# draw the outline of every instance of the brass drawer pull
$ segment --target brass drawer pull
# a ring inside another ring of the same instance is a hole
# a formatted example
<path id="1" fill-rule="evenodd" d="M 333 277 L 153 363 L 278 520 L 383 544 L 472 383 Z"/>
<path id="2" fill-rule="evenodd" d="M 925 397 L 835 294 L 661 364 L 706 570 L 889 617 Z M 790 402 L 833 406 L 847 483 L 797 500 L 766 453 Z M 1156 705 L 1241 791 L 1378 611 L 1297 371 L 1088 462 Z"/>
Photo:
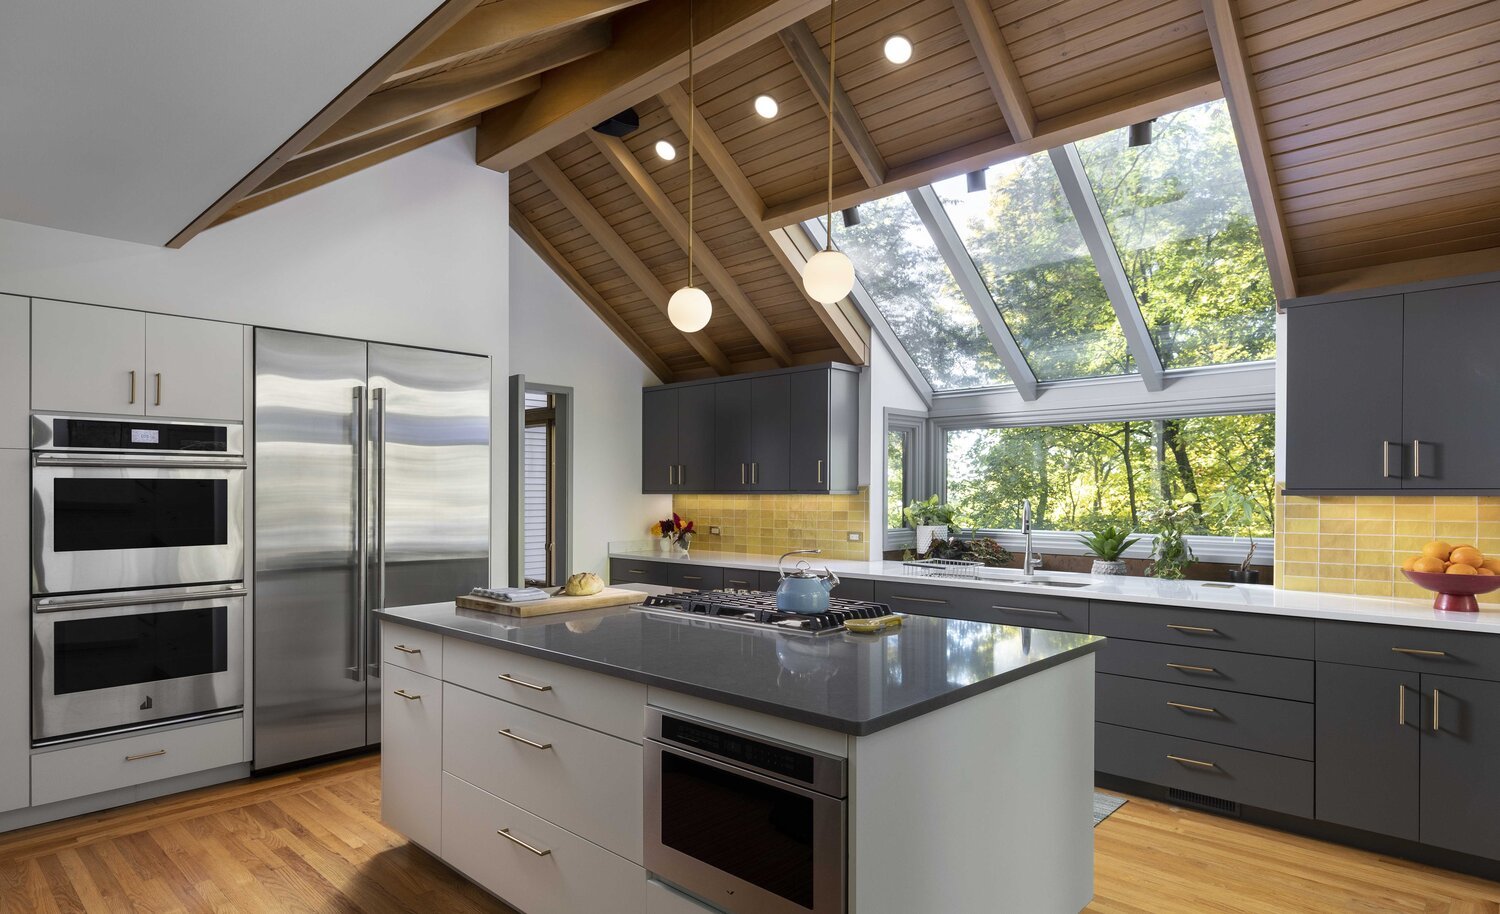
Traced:
<path id="1" fill-rule="evenodd" d="M 553 852 L 549 849 L 544 849 L 536 847 L 516 837 L 510 833 L 509 829 L 499 829 L 497 834 L 540 857 L 545 857 Z"/>
<path id="2" fill-rule="evenodd" d="M 1398 683 L 1398 723 L 1401 727 L 1406 725 L 1406 687 L 1404 683 Z"/>
<path id="3" fill-rule="evenodd" d="M 158 371 L 154 376 L 156 385 L 155 406 L 161 406 L 162 400 L 162 374 Z"/>
<path id="4" fill-rule="evenodd" d="M 936 605 L 948 605 L 948 601 L 935 599 L 893 594 L 893 598 L 899 600 Z"/>
<path id="5" fill-rule="evenodd" d="M 394 650 L 407 654 L 420 654 L 422 649 L 416 648 L 412 648 L 401 644 L 392 646 Z"/>
<path id="6" fill-rule="evenodd" d="M 646 569 L 631 568 L 633 569 L 625 569 L 626 573 L 631 574 L 639 575 L 643 575 L 648 573 Z"/>
<path id="7" fill-rule="evenodd" d="M 1203 768 L 1216 769 L 1217 765 L 1214 763 L 1168 754 L 1166 758 L 1172 761 L 1184 764 Z"/>
<path id="8" fill-rule="evenodd" d="M 1170 707 L 1186 711 L 1210 714 L 1217 714 L 1219 713 L 1215 708 L 1186 704 L 1167 700 L 1166 704 Z"/>
<path id="9" fill-rule="evenodd" d="M 732 579 L 726 579 L 726 583 L 730 585 L 743 585 L 748 586 L 750 582 L 746 580 Z"/>
<path id="10" fill-rule="evenodd" d="M 702 576 L 688 575 L 684 575 L 683 579 L 687 581 L 699 581 L 703 580 Z"/>
<path id="11" fill-rule="evenodd" d="M 1025 608 L 996 605 L 990 608 L 1003 612 L 1062 617 L 1063 613 L 1056 610 Z"/>
<path id="12" fill-rule="evenodd" d="M 1440 697 L 1441 693 L 1439 689 L 1434 688 L 1432 691 L 1433 711 L 1433 716 L 1432 731 L 1437 732 L 1441 731 L 1440 708 Z"/>
<path id="13" fill-rule="evenodd" d="M 538 743 L 518 735 L 507 729 L 497 730 L 498 734 L 536 749 L 543 750 L 552 748 L 552 743 Z"/>
<path id="14" fill-rule="evenodd" d="M 127 755 L 124 761 L 129 762 L 163 756 L 167 754 L 167 750 L 163 748 L 155 751 L 134 755 Z"/>
<path id="15" fill-rule="evenodd" d="M 533 690 L 541 692 L 550 692 L 554 688 L 550 685 L 539 685 L 515 678 L 510 673 L 501 674 L 497 677 L 501 680 Z"/>
<path id="16" fill-rule="evenodd" d="M 1447 657 L 1446 652 L 1438 650 L 1417 649 L 1401 647 L 1391 647 L 1392 652 L 1411 656 L 1430 657 Z"/>
<path id="17" fill-rule="evenodd" d="M 1187 672 L 1217 674 L 1218 672 L 1215 668 L 1204 666 L 1181 664 L 1168 662 L 1164 665 L 1171 669 Z"/>
<path id="18" fill-rule="evenodd" d="M 1180 632 L 1194 634 L 1219 634 L 1218 630 L 1213 628 L 1207 627 L 1168 623 L 1167 628 Z"/>
<path id="19" fill-rule="evenodd" d="M 133 405 L 136 401 L 136 371 L 130 369 L 129 374 L 129 398 L 128 403 Z"/>
<path id="20" fill-rule="evenodd" d="M 403 689 L 397 689 L 392 693 L 409 701 L 416 701 L 421 699 L 421 695 L 408 693 Z"/>

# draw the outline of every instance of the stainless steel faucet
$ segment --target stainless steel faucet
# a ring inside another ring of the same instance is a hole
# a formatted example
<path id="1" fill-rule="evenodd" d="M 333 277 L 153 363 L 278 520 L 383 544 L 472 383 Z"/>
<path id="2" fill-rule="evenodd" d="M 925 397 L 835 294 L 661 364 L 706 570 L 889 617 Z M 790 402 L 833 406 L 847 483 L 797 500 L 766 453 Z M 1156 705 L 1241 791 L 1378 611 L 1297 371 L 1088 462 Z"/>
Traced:
<path id="1" fill-rule="evenodd" d="M 1032 501 L 1028 498 L 1023 500 L 1021 518 L 1021 531 L 1025 538 L 1025 549 L 1023 557 L 1023 567 L 1022 572 L 1024 576 L 1034 576 L 1032 530 Z"/>

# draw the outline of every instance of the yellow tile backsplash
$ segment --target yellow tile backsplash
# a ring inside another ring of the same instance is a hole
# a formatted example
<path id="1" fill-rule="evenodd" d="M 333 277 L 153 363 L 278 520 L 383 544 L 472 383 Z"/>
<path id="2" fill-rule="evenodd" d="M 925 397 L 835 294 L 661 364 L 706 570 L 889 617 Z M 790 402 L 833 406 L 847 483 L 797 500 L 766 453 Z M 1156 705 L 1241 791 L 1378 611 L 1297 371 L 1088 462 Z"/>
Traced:
<path id="1" fill-rule="evenodd" d="M 1442 539 L 1455 545 L 1472 544 L 1488 555 L 1500 555 L 1500 497 L 1410 495 L 1309 497 L 1278 495 L 1276 517 L 1275 587 L 1291 590 L 1430 599 L 1431 593 L 1407 581 L 1399 572 L 1399 564 L 1431 540 Z M 1479 597 L 1480 602 L 1500 606 L 1500 592 Z"/>
<path id="2" fill-rule="evenodd" d="M 676 495 L 673 499 L 673 511 L 694 522 L 699 534 L 694 541 L 694 548 L 717 551 L 773 555 L 800 548 L 822 548 L 825 558 L 862 560 L 869 558 L 869 501 L 867 489 L 851 495 Z M 708 536 L 709 526 L 720 526 L 721 536 Z M 850 542 L 847 535 L 850 531 L 862 534 L 859 542 Z"/>

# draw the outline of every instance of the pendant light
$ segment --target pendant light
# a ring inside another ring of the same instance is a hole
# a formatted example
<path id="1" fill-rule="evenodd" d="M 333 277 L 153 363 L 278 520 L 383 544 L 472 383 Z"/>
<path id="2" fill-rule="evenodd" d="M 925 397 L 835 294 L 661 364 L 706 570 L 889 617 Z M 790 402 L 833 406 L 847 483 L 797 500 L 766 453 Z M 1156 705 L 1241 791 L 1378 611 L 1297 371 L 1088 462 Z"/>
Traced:
<path id="1" fill-rule="evenodd" d="M 685 333 L 697 332 L 705 327 L 712 315 L 712 303 L 703 290 L 692 285 L 693 274 L 694 212 L 694 174 L 695 128 L 696 116 L 689 118 L 689 142 L 687 160 L 689 180 L 688 271 L 686 285 L 673 293 L 668 303 L 668 317 L 673 326 Z M 690 102 L 689 111 L 696 114 L 694 68 L 694 27 L 693 2 L 689 0 L 689 74 Z"/>
<path id="2" fill-rule="evenodd" d="M 817 302 L 827 305 L 835 304 L 851 293 L 855 279 L 853 264 L 847 256 L 832 247 L 833 203 L 833 168 L 834 114 L 833 96 L 836 84 L 836 62 L 835 3 L 830 2 L 830 24 L 828 124 L 827 138 L 828 152 L 826 235 L 824 249 L 809 259 L 803 270 L 804 287 L 807 294 Z"/>

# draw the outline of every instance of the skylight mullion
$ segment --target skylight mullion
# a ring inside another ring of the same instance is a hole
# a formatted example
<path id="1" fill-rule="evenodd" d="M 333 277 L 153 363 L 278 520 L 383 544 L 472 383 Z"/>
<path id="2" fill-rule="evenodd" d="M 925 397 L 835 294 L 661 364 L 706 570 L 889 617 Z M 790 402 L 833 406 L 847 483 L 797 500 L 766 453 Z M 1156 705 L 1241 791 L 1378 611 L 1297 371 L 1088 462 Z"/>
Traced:
<path id="1" fill-rule="evenodd" d="M 1165 388 L 1164 367 L 1148 327 L 1075 146 L 1071 143 L 1048 151 L 1067 200 L 1101 278 L 1133 359 L 1148 390 L 1159 391 Z"/>
<path id="2" fill-rule="evenodd" d="M 1022 398 L 1029 401 L 1038 397 L 1037 379 L 999 310 L 984 281 L 935 192 L 929 185 L 908 192 L 908 197 L 929 233 L 935 246 L 947 265 L 963 295 Z"/>

